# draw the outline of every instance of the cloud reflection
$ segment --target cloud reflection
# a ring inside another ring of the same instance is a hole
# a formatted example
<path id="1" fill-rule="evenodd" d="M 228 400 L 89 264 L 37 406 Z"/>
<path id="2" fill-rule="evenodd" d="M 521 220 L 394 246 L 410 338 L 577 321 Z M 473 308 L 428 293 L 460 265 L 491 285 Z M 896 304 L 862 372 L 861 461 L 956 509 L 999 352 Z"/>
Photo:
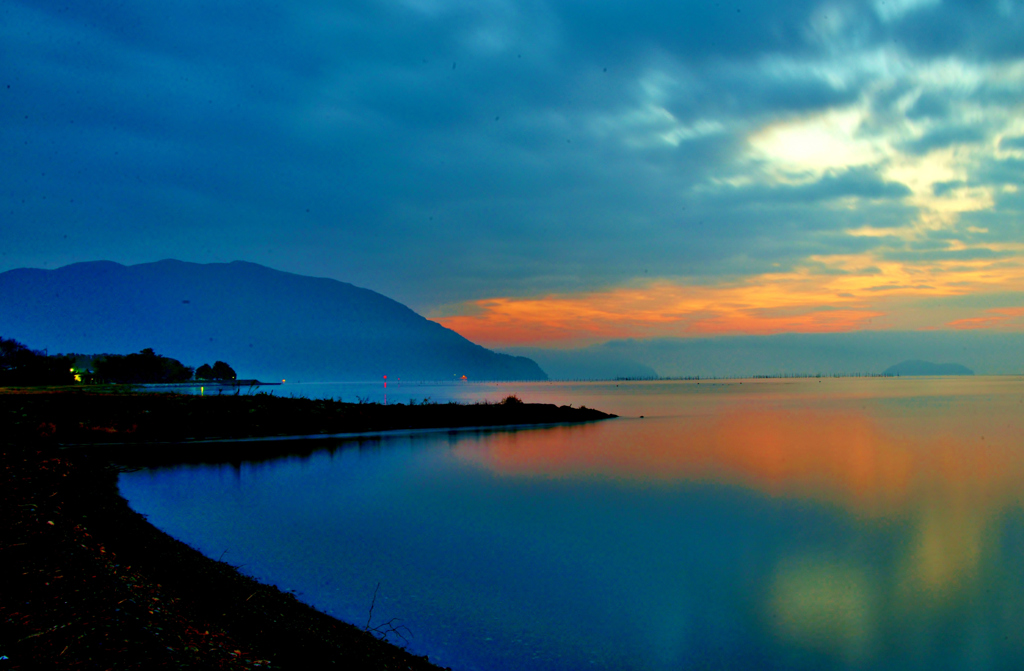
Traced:
<path id="1" fill-rule="evenodd" d="M 896 549 L 881 554 L 869 547 L 800 547 L 781 557 L 768 557 L 770 579 L 762 598 L 763 616 L 775 635 L 793 645 L 856 666 L 895 652 L 920 660 L 894 632 L 917 628 L 929 632 L 937 613 L 955 613 L 988 597 L 1000 579 L 993 568 L 1005 560 L 999 529 L 1008 511 L 1020 508 L 1020 487 L 1024 477 L 1019 387 L 989 388 L 992 394 L 897 396 L 882 401 L 866 387 L 849 387 L 842 398 L 823 392 L 816 395 L 806 382 L 799 392 L 770 399 L 756 393 L 741 396 L 733 386 L 730 399 L 694 395 L 687 399 L 683 415 L 535 432 L 525 441 L 515 434 L 496 436 L 481 449 L 461 451 L 459 457 L 506 477 L 610 478 L 628 487 L 680 487 L 710 483 L 753 490 L 767 496 L 802 500 L 839 511 L 875 534 L 899 529 Z M 1009 626 L 1001 621 L 985 637 Z"/>
<path id="2" fill-rule="evenodd" d="M 685 423 L 672 419 L 625 420 L 612 425 L 555 428 L 530 434 L 528 440 L 515 433 L 491 437 L 484 452 L 463 452 L 460 456 L 504 475 L 563 477 L 605 476 L 636 482 L 673 484 L 689 481 L 713 481 L 748 487 L 773 496 L 809 498 L 838 505 L 863 516 L 877 517 L 906 514 L 928 498 L 950 498 L 977 506 L 1015 499 L 1024 468 L 1020 455 L 1013 450 L 1021 427 L 993 420 L 990 424 L 979 417 L 915 415 L 896 419 L 853 408 L 773 406 L 753 403 L 741 406 L 721 405 L 707 413 L 687 417 Z"/>

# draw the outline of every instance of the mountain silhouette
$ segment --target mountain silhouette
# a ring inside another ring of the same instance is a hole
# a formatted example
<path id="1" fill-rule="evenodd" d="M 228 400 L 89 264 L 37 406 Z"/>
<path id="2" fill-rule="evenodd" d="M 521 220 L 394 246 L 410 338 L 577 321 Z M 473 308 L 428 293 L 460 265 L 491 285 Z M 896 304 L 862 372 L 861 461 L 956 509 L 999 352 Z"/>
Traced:
<path id="1" fill-rule="evenodd" d="M 974 371 L 962 365 L 954 363 L 944 363 L 940 364 L 919 360 L 907 360 L 889 367 L 882 374 L 887 375 L 914 376 L 945 375 L 974 375 Z"/>
<path id="2" fill-rule="evenodd" d="M 391 379 L 434 380 L 530 380 L 547 379 L 543 370 L 531 359 L 492 352 L 383 295 L 339 281 L 284 272 L 247 262 L 202 264 L 165 260 L 131 266 L 105 261 L 79 263 L 52 270 L 18 269 L 0 273 L 0 336 L 16 339 L 32 348 L 57 353 L 133 353 L 147 347 L 192 366 L 217 360 L 229 362 L 242 377 L 258 377 L 265 380 L 320 381 Z"/>

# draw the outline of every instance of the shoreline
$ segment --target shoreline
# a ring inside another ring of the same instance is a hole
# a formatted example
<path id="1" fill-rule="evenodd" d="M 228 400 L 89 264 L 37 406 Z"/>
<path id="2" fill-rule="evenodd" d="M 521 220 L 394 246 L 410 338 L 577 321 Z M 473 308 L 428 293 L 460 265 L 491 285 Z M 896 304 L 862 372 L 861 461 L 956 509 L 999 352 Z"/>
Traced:
<path id="1" fill-rule="evenodd" d="M 101 459 L 82 454 L 70 458 L 51 447 L 25 448 L 20 454 L 4 446 L 4 469 L 7 482 L 3 506 L 13 511 L 3 529 L 2 568 L 0 574 L 6 587 L 0 605 L 0 654 L 7 657 L 0 668 L 221 668 L 225 669 L 390 668 L 435 670 L 439 668 L 350 624 L 335 619 L 299 602 L 294 596 L 239 574 L 234 566 L 207 557 L 156 528 L 129 507 L 116 488 L 118 471 Z"/>
<path id="2" fill-rule="evenodd" d="M 440 669 L 352 624 L 344 623 L 299 602 L 294 596 L 244 576 L 230 565 L 207 557 L 158 530 L 129 508 L 117 489 L 118 468 L 112 465 L 110 447 L 96 444 L 104 438 L 139 463 L 173 456 L 146 450 L 145 436 L 184 410 L 197 414 L 193 399 L 231 398 L 245 410 L 261 411 L 260 397 L 185 397 L 152 393 L 87 395 L 79 392 L 0 392 L 0 418 L 11 430 L 3 440 L 3 504 L 6 521 L 0 523 L 0 578 L 8 586 L 0 597 L 0 657 L 0 670 L 58 665 L 62 668 L 253 668 Z M 553 406 L 511 403 L 461 406 L 386 406 L 385 417 L 370 406 L 344 403 L 274 398 L 273 402 L 291 405 L 305 422 L 318 415 L 323 430 L 335 427 L 342 416 L 361 421 L 354 426 L 405 424 L 424 415 L 394 408 L 444 409 L 445 420 L 458 416 L 475 427 L 483 416 L 498 420 L 550 417 Z M 219 429 L 252 434 L 253 425 L 232 424 L 233 407 L 215 405 L 214 416 L 228 412 Z M 216 428 L 202 412 L 195 418 L 178 416 L 180 429 Z M 597 419 L 608 414 L 562 407 L 561 415 Z M 86 437 L 95 441 L 72 450 L 63 448 L 61 438 Z M 295 441 L 280 440 L 244 443 L 281 448 Z M 504 421 L 485 428 L 533 425 L 522 421 Z M 231 460 L 247 457 L 236 449 L 230 452 Z M 260 425 L 266 432 L 281 425 L 273 422 Z M 182 451 L 188 441 L 167 446 Z"/>

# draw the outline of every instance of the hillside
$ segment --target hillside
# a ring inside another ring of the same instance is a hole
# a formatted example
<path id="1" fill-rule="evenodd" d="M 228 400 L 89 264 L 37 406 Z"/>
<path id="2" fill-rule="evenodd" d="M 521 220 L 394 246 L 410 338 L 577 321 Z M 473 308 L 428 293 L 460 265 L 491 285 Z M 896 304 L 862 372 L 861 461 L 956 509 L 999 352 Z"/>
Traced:
<path id="1" fill-rule="evenodd" d="M 470 380 L 546 380 L 546 374 L 530 359 L 492 352 L 421 316 L 405 306 L 378 293 L 336 280 L 303 276 L 240 261 L 224 264 L 200 264 L 168 260 L 131 266 L 105 261 L 78 263 L 53 270 L 18 269 L 0 273 L 0 335 L 52 353 L 132 353 L 148 347 L 193 366 L 219 359 L 230 363 L 241 376 L 296 381 L 377 380 L 384 375 L 411 380 L 451 380 L 465 375 Z"/>
<path id="2" fill-rule="evenodd" d="M 599 345 L 582 349 L 566 350 L 518 347 L 506 349 L 506 353 L 528 357 L 538 363 L 552 379 L 567 380 L 573 379 L 608 380 L 619 378 L 658 378 L 658 372 L 653 368 L 626 357 L 606 346 Z"/>

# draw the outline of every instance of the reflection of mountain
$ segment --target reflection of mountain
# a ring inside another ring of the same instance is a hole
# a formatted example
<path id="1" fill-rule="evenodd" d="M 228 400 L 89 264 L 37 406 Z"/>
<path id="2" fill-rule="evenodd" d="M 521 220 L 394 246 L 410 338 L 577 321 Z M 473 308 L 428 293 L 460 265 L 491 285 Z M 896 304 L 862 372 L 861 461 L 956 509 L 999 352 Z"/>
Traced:
<path id="1" fill-rule="evenodd" d="M 907 360 L 889 367 L 882 374 L 887 375 L 914 376 L 953 375 L 974 375 L 974 371 L 962 365 L 954 363 L 944 363 L 938 364 L 921 360 Z"/>
<path id="2" fill-rule="evenodd" d="M 287 378 L 296 381 L 361 379 L 379 379 L 383 375 L 409 379 L 449 380 L 465 375 L 470 379 L 546 379 L 542 370 L 530 359 L 494 353 L 421 316 L 401 304 L 372 291 L 338 281 L 286 273 L 250 263 L 198 264 L 170 260 L 127 267 L 113 262 L 80 263 L 54 270 L 18 269 L 0 274 L 0 335 L 52 352 L 131 353 L 147 347 L 191 365 L 218 360 L 228 361 L 243 377 Z"/>

